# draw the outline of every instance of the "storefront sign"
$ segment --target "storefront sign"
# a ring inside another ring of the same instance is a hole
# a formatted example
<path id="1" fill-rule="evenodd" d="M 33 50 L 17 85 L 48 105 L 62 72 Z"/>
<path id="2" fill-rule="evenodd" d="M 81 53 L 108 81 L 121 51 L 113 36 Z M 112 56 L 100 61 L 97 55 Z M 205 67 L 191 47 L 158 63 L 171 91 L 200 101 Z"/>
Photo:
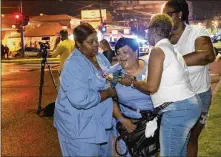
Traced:
<path id="1" fill-rule="evenodd" d="M 100 11 L 98 10 L 82 10 L 81 13 L 81 19 L 87 21 L 100 20 Z M 104 20 L 106 20 L 106 16 L 107 18 L 106 13 L 106 9 L 102 9 L 101 12 L 103 21 Z"/>

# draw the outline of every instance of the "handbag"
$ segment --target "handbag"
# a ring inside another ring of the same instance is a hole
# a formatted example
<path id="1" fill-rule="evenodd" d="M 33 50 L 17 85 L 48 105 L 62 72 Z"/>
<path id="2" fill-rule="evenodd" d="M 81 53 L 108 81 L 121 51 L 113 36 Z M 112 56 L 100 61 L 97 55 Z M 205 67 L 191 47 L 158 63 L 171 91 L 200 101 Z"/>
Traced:
<path id="1" fill-rule="evenodd" d="M 121 123 L 122 122 L 117 122 L 116 126 L 117 132 L 118 130 L 119 135 L 116 139 L 115 143 L 115 147 L 116 153 L 120 156 L 126 156 L 128 152 L 132 157 L 147 157 L 154 156 L 160 150 L 159 137 L 159 129 L 161 117 L 158 114 L 160 110 L 166 107 L 172 103 L 164 103 L 164 104 L 157 108 L 153 111 L 147 110 L 139 111 L 142 116 L 142 118 L 136 119 L 130 118 L 123 115 L 126 119 L 127 118 L 131 119 L 132 123 L 136 125 L 137 126 L 135 131 L 131 132 L 131 133 L 127 131 Z M 153 120 L 153 119 L 157 117 L 157 122 L 158 126 L 156 130 L 155 131 L 153 136 L 148 138 L 145 137 L 146 123 Z M 117 147 L 117 143 L 121 140 L 122 140 L 126 143 L 127 151 L 123 153 L 122 154 L 118 152 Z M 134 111 L 138 111 L 126 105 L 122 103 L 119 103 L 122 105 Z"/>
<path id="2" fill-rule="evenodd" d="M 155 155 L 159 150 L 159 129 L 156 130 L 153 137 L 146 138 L 145 136 L 146 124 L 149 121 L 143 118 L 139 119 L 132 119 L 130 118 L 133 124 L 134 124 L 137 126 L 135 131 L 130 133 L 125 129 L 123 125 L 119 122 L 116 124 L 116 128 L 120 136 L 118 136 L 115 142 L 115 149 L 117 154 L 121 156 L 126 156 L 128 152 L 132 157 L 146 157 Z M 122 139 L 124 141 L 127 147 L 127 151 L 125 153 L 121 154 L 117 151 L 117 142 Z M 149 115 L 149 111 L 147 111 L 148 113 Z"/>

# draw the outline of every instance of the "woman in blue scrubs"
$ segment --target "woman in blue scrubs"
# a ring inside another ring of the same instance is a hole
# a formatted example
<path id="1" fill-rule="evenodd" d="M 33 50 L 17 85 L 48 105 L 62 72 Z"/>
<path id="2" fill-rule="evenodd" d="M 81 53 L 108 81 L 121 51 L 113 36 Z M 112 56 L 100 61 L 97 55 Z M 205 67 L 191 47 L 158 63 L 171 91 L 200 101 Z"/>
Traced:
<path id="1" fill-rule="evenodd" d="M 54 125 L 57 130 L 60 145 L 63 156 L 74 156 L 78 157 L 83 156 L 112 156 L 111 141 L 112 116 L 113 106 L 112 97 L 116 96 L 116 91 L 110 87 L 108 88 L 106 84 L 106 78 L 102 77 L 103 71 L 99 63 L 107 67 L 111 65 L 106 58 L 102 54 L 98 53 L 98 42 L 96 30 L 90 25 L 85 23 L 76 27 L 73 31 L 76 45 L 75 49 L 66 61 L 63 67 L 60 78 L 60 85 L 55 107 L 54 120 Z"/>
<path id="2" fill-rule="evenodd" d="M 121 122 L 124 127 L 130 132 L 134 131 L 136 129 L 136 125 L 133 124 L 129 118 L 137 119 L 142 117 L 139 111 L 146 110 L 153 110 L 153 105 L 151 99 L 149 95 L 145 94 L 131 86 L 125 86 L 119 83 L 117 83 L 115 87 L 117 94 L 119 102 L 119 107 L 115 102 L 114 105 L 114 116 L 117 120 Z M 123 48 L 124 52 L 123 51 L 124 55 L 119 55 L 119 51 L 116 51 L 116 56 L 122 69 L 121 72 L 124 76 L 128 74 L 130 75 L 133 74 L 136 78 L 136 80 L 146 80 L 146 75 L 148 66 L 147 65 L 147 61 L 143 59 L 138 59 L 138 46 L 137 42 L 133 39 L 127 38 L 120 38 L 117 42 L 115 48 L 117 50 L 121 48 Z M 126 152 L 127 149 L 124 142 L 120 140 L 120 150 L 122 154 Z M 128 106 L 136 110 L 138 111 L 136 112 L 125 106 Z M 129 156 L 129 154 L 126 155 Z M 124 117 L 129 117 L 127 118 Z"/>

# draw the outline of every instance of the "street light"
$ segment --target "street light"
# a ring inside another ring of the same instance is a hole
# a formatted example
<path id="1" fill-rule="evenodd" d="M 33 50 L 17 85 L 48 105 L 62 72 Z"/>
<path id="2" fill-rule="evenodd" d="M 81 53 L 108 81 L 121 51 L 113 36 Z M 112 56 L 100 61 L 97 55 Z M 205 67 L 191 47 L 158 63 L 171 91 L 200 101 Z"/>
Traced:
<path id="1" fill-rule="evenodd" d="M 18 19 L 19 19 L 19 15 L 15 15 L 15 18 Z"/>
<path id="2" fill-rule="evenodd" d="M 103 34 L 107 32 L 107 28 L 106 23 L 101 23 L 98 28 L 101 33 Z"/>
<path id="3" fill-rule="evenodd" d="M 22 18 L 22 14 L 18 13 L 16 13 L 15 12 L 14 17 L 16 21 L 17 22 L 21 23 Z"/>

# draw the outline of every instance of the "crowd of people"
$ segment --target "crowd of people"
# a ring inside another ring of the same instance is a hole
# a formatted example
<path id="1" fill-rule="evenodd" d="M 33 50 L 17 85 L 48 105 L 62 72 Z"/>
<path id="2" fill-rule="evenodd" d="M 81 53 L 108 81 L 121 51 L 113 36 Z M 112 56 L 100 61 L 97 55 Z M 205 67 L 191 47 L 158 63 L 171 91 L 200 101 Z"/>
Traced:
<path id="1" fill-rule="evenodd" d="M 102 40 L 99 44 L 96 31 L 89 23 L 82 23 L 73 30 L 75 44 L 68 40 L 66 45 L 69 45 L 68 53 L 62 61 L 60 77 L 59 79 L 60 83 L 59 90 L 55 104 L 54 119 L 54 127 L 57 129 L 60 146 L 63 156 L 112 156 L 112 136 L 120 136 L 121 132 L 115 128 L 120 123 L 130 136 L 134 136 L 139 127 L 135 121 L 140 121 L 144 119 L 144 113 L 149 113 L 153 118 L 146 123 L 147 126 L 156 120 L 158 124 L 158 128 L 154 130 L 154 135 L 158 137 L 160 149 L 159 148 L 160 156 L 190 156 L 197 157 L 198 147 L 198 138 L 205 124 L 212 96 L 210 86 L 210 75 L 208 69 L 208 64 L 214 61 L 215 57 L 213 46 L 208 33 L 204 27 L 196 25 L 190 25 L 188 19 L 189 12 L 186 0 L 169 0 L 165 4 L 161 13 L 154 15 L 151 19 L 148 29 L 148 42 L 153 46 L 148 59 L 144 58 L 139 58 L 138 52 L 139 46 L 132 39 L 126 38 L 120 38 L 115 45 L 115 50 L 112 50 L 107 40 Z M 126 140 L 122 139 L 119 146 L 122 153 L 126 152 L 125 156 L 156 156 L 156 154 L 149 155 L 151 145 L 145 145 L 148 149 L 142 147 L 141 154 L 135 155 L 130 150 L 128 153 L 129 145 Z M 60 48 L 63 45 L 61 43 L 54 52 L 61 53 L 65 50 Z M 148 140 L 147 134 L 149 130 L 146 126 L 146 130 L 142 131 L 143 137 Z M 103 49 L 103 53 L 98 52 L 99 45 Z M 117 64 L 113 65 L 113 58 L 117 60 Z M 160 133 L 155 134 L 156 130 Z M 67 38 L 63 37 L 65 42 Z"/>

